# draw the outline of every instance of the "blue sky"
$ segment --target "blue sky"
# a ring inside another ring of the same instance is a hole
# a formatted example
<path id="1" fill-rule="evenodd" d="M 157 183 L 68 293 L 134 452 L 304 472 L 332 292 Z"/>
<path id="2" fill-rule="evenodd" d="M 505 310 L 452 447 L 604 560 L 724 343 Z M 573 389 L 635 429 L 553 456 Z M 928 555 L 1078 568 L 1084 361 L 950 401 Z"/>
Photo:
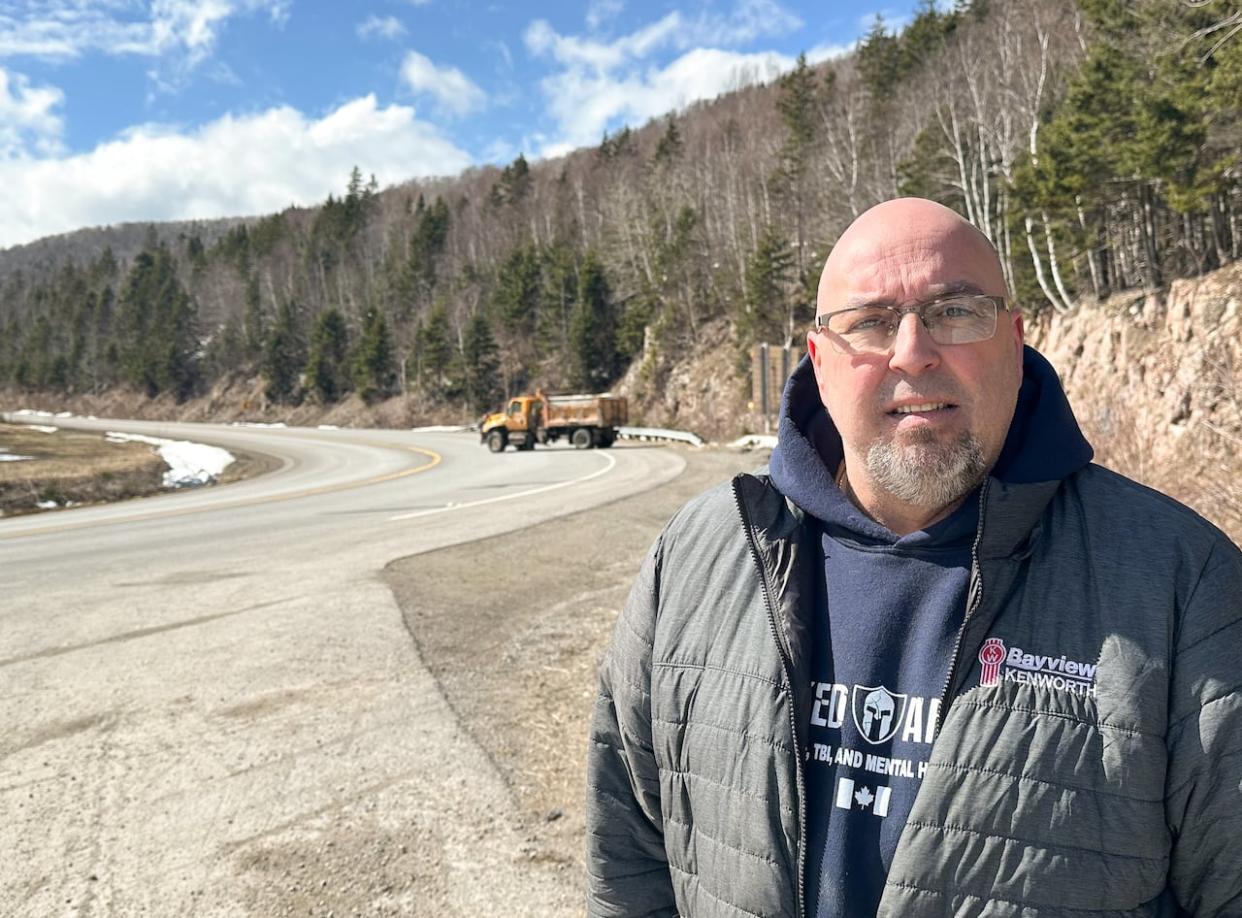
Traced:
<path id="1" fill-rule="evenodd" d="M 452 174 L 472 165 L 509 162 L 521 151 L 534 160 L 598 141 L 604 131 L 636 124 L 749 81 L 773 79 L 802 52 L 817 61 L 849 49 L 879 13 L 894 27 L 906 22 L 919 0 L 595 0 L 580 4 L 538 5 L 436 0 L 0 0 L 0 183 L 10 201 L 0 211 L 0 247 L 83 226 L 134 220 L 186 219 L 271 212 L 292 204 L 311 204 L 342 188 L 354 163 L 385 186 L 418 176 Z"/>

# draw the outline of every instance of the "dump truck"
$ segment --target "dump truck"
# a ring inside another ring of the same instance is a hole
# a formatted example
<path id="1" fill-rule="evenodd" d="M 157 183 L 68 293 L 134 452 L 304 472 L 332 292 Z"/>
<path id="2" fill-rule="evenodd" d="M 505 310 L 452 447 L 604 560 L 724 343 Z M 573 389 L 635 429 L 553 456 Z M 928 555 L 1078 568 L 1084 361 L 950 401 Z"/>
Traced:
<path id="1" fill-rule="evenodd" d="M 538 443 L 551 443 L 565 436 L 576 449 L 611 447 L 617 438 L 617 428 L 628 423 L 628 410 L 626 397 L 608 394 L 548 395 L 538 389 L 533 395 L 523 395 L 512 397 L 502 411 L 486 415 L 480 423 L 480 437 L 492 452 L 500 453 L 511 443 L 517 450 L 531 450 Z"/>

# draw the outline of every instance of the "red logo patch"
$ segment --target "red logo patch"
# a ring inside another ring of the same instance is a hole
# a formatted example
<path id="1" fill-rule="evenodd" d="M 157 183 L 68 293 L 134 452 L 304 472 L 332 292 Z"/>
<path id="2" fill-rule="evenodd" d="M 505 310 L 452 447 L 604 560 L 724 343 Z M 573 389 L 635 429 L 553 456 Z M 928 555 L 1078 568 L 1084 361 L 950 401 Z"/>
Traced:
<path id="1" fill-rule="evenodd" d="M 997 638 L 988 638 L 979 652 L 979 659 L 982 665 L 982 673 L 980 685 L 985 687 L 996 686 L 999 682 L 1000 665 L 1006 659 L 1006 651 L 1003 642 Z"/>

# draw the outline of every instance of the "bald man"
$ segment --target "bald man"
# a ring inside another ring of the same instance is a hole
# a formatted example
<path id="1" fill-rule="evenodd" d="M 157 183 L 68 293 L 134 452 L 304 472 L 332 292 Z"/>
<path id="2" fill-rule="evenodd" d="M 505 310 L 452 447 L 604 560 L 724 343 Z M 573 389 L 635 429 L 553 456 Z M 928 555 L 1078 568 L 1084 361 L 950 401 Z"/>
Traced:
<path id="1" fill-rule="evenodd" d="M 588 765 L 588 910 L 591 915 L 776 916 L 867 918 L 871 916 L 1242 916 L 1242 704 L 1237 649 L 1242 632 L 1242 555 L 1225 536 L 1183 506 L 1096 465 L 1051 366 L 1023 343 L 1023 320 L 1008 299 L 997 255 L 984 235 L 950 210 L 927 200 L 898 199 L 871 208 L 843 233 L 824 266 L 807 355 L 786 386 L 778 439 L 768 470 L 736 479 L 693 500 L 672 519 L 646 557 L 601 666 Z"/>

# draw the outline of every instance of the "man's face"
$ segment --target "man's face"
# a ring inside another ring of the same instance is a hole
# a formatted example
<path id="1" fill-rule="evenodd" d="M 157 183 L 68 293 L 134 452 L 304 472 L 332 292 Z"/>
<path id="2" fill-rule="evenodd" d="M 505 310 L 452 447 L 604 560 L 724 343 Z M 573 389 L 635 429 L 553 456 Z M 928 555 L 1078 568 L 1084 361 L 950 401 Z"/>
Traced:
<path id="1" fill-rule="evenodd" d="M 812 331 L 807 339 L 821 397 L 843 440 L 851 484 L 856 490 L 885 495 L 913 506 L 944 507 L 976 486 L 998 458 L 1013 414 L 1021 378 L 1022 320 L 1017 313 L 1000 311 L 994 336 L 976 344 L 937 345 L 916 315 L 904 314 L 888 355 L 838 353 L 827 332 Z M 826 266 L 819 293 L 818 314 L 867 303 L 909 307 L 950 291 L 1005 296 L 1004 281 L 992 250 L 970 229 L 933 212 L 924 221 L 916 211 L 880 221 L 865 215 L 843 236 Z"/>

